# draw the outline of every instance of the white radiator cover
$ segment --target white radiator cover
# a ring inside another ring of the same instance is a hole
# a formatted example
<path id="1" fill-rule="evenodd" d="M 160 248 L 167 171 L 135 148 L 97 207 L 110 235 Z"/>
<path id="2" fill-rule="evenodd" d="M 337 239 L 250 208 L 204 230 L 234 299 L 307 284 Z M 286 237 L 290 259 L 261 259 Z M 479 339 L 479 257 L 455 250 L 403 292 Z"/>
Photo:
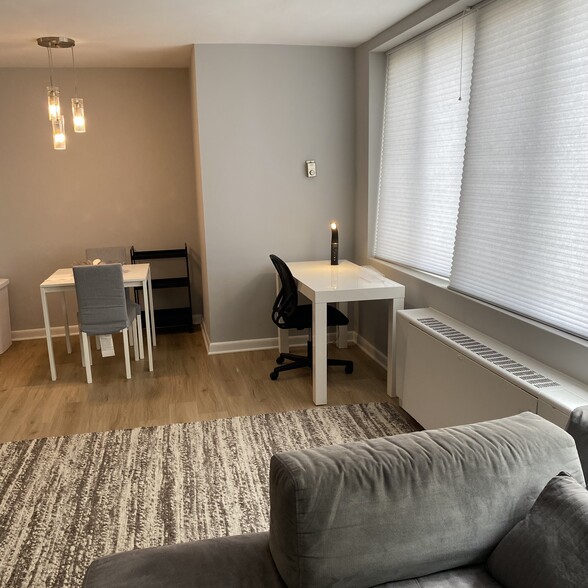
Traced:
<path id="1" fill-rule="evenodd" d="M 512 415 L 527 410 L 538 414 L 564 428 L 571 411 L 578 406 L 588 404 L 588 386 L 561 373 L 501 343 L 434 309 L 433 308 L 398 311 L 397 332 L 397 391 L 402 408 L 427 429 L 471 423 Z"/>

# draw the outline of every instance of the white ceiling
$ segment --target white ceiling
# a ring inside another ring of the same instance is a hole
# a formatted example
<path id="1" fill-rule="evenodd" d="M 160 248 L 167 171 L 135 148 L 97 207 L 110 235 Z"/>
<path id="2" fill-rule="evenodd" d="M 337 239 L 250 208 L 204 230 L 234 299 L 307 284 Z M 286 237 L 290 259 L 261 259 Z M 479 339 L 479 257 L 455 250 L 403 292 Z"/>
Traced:
<path id="1" fill-rule="evenodd" d="M 185 67 L 189 65 L 191 45 L 203 43 L 238 43 L 333 46 L 356 47 L 426 4 L 430 0 L 0 0 L 0 67 L 46 67 L 47 51 L 36 44 L 36 38 L 43 36 L 61 36 L 74 38 L 76 42 L 76 65 L 80 67 Z M 54 50 L 54 67 L 69 66 L 71 59 L 70 50 Z"/>

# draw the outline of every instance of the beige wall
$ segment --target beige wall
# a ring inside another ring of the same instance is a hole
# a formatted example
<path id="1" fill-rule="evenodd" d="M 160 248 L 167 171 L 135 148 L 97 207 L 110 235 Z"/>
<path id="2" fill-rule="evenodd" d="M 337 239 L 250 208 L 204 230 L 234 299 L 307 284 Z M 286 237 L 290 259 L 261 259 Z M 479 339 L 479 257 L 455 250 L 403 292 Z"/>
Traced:
<path id="1" fill-rule="evenodd" d="M 201 282 L 191 114 L 189 74 L 188 69 L 82 69 L 78 71 L 79 96 L 85 99 L 88 133 L 76 135 L 72 132 L 70 103 L 73 87 L 71 72 L 58 70 L 55 77 L 62 90 L 62 108 L 66 116 L 68 142 L 67 151 L 54 151 L 46 108 L 47 71 L 43 69 L 0 69 L 0 85 L 3 97 L 0 113 L 0 276 L 9 278 L 12 331 L 40 328 L 43 324 L 38 284 L 56 269 L 84 259 L 85 247 L 134 244 L 137 249 L 181 247 L 186 241 L 191 251 L 191 270 L 194 312 L 201 313 Z M 50 308 L 58 309 L 54 299 Z"/>

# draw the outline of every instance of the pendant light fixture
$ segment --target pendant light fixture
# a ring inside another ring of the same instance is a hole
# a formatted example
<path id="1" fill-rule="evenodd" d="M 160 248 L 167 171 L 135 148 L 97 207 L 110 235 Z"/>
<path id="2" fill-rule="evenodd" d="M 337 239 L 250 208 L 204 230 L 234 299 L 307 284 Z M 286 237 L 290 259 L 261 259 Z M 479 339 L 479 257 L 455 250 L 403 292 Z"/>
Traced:
<path id="1" fill-rule="evenodd" d="M 72 62 L 72 66 L 74 78 L 74 85 L 75 97 L 71 99 L 73 119 L 74 132 L 79 133 L 85 133 L 86 131 L 83 99 L 78 97 L 77 76 L 75 66 L 74 45 L 71 46 Z"/>
<path id="2" fill-rule="evenodd" d="M 53 139 L 54 150 L 66 150 L 66 145 L 65 124 L 60 105 L 60 91 L 58 86 L 54 83 L 53 74 L 53 59 L 52 50 L 56 49 L 71 48 L 72 60 L 72 66 L 74 78 L 75 97 L 71 99 L 74 131 L 77 133 L 84 133 L 86 130 L 83 99 L 78 97 L 77 88 L 77 78 L 75 66 L 75 59 L 74 52 L 75 40 L 70 38 L 62 37 L 42 37 L 37 39 L 37 45 L 47 48 L 49 65 L 50 79 L 50 84 L 47 88 L 48 106 L 49 119 L 52 125 Z"/>

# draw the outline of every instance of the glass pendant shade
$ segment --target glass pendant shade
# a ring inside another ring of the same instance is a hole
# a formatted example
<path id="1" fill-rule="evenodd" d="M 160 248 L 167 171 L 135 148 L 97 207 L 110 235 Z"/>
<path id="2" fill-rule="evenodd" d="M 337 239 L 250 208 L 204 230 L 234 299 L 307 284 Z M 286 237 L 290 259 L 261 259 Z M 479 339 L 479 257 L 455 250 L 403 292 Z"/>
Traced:
<path id="1" fill-rule="evenodd" d="M 79 133 L 85 133 L 86 131 L 84 111 L 83 99 L 77 98 L 71 98 L 74 128 L 74 132 Z"/>
<path id="2" fill-rule="evenodd" d="M 58 120 L 61 114 L 60 109 L 59 88 L 56 86 L 47 86 L 48 108 L 49 120 L 52 121 Z"/>
<path id="3" fill-rule="evenodd" d="M 52 121 L 53 141 L 53 146 L 55 150 L 66 150 L 66 142 L 65 129 L 64 118 L 61 114 L 58 118 Z"/>

